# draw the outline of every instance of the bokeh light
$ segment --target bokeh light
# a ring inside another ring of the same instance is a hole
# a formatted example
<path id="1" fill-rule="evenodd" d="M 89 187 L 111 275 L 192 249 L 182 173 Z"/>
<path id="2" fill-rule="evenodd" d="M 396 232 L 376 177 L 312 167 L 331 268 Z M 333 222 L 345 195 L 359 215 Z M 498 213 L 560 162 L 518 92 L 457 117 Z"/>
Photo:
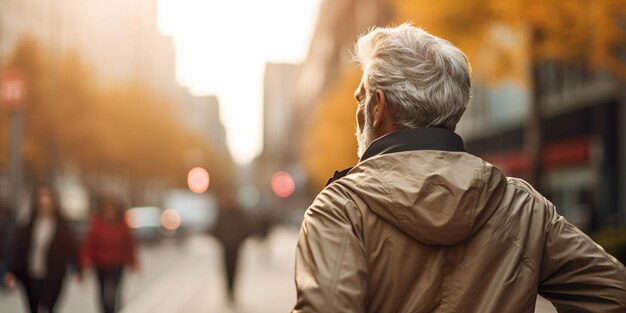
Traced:
<path id="1" fill-rule="evenodd" d="M 199 167 L 195 167 L 189 171 L 187 178 L 187 183 L 190 190 L 195 193 L 203 193 L 208 189 L 210 180 L 208 171 L 206 169 Z"/>
<path id="2" fill-rule="evenodd" d="M 133 215 L 131 211 L 129 210 L 124 213 L 124 220 L 128 227 L 134 229 L 138 228 L 139 226 Z"/>
<path id="3" fill-rule="evenodd" d="M 290 196 L 294 192 L 295 188 L 295 184 L 293 178 L 289 173 L 282 171 L 276 173 L 272 176 L 271 183 L 272 190 L 276 196 L 282 198 L 286 198 Z"/>
<path id="4" fill-rule="evenodd" d="M 180 215 L 176 210 L 172 209 L 167 209 L 162 212 L 161 217 L 161 222 L 164 228 L 171 231 L 175 230 L 179 228 L 181 224 L 181 219 Z"/>

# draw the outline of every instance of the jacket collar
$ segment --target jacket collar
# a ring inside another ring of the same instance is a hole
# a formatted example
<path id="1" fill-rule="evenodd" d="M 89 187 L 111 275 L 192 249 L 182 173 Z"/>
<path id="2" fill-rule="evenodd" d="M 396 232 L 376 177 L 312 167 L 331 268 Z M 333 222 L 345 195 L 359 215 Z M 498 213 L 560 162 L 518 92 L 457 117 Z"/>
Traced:
<path id="1" fill-rule="evenodd" d="M 372 142 L 359 161 L 362 162 L 372 157 L 392 153 L 420 150 L 433 150 L 459 152 L 465 152 L 463 141 L 459 135 L 452 131 L 444 128 L 430 127 L 426 128 L 418 128 L 396 131 L 388 134 Z"/>
<path id="2" fill-rule="evenodd" d="M 433 150 L 457 152 L 465 152 L 464 144 L 462 138 L 453 131 L 443 128 L 431 127 L 425 128 L 418 128 L 395 131 L 373 141 L 364 153 L 359 162 L 365 161 L 373 157 L 393 153 L 421 150 Z M 335 171 L 333 177 L 328 180 L 327 186 L 333 182 L 347 175 L 352 168 L 348 168 L 341 171 Z"/>

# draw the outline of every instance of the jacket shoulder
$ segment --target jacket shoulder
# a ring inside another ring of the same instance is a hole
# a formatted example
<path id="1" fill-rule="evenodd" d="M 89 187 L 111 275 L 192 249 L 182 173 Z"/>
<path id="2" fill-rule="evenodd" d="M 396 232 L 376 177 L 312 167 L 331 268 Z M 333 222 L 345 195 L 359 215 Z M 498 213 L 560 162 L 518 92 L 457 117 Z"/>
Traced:
<path id="1" fill-rule="evenodd" d="M 305 212 L 305 221 L 313 222 L 322 220 L 333 221 L 329 224 L 341 225 L 344 227 L 351 228 L 353 232 L 359 232 L 363 223 L 363 212 L 355 199 L 356 195 L 345 185 L 350 181 L 343 178 L 329 185 L 320 192 L 313 202 Z"/>
<path id="2" fill-rule="evenodd" d="M 349 189 L 345 184 L 351 182 L 344 177 L 330 184 L 323 189 L 317 196 L 309 208 L 310 209 L 317 208 L 327 210 L 334 208 L 344 208 L 345 206 L 354 204 L 351 193 Z"/>
<path id="3" fill-rule="evenodd" d="M 551 205 L 551 203 L 539 192 L 529 183 L 524 180 L 520 178 L 512 177 L 507 177 L 507 185 L 514 188 L 518 189 L 522 191 L 526 194 L 547 205 Z"/>
<path id="4" fill-rule="evenodd" d="M 511 192 L 515 198 L 524 197 L 534 200 L 532 205 L 525 205 L 523 207 L 536 212 L 540 214 L 535 218 L 540 218 L 543 222 L 545 229 L 549 228 L 550 223 L 555 222 L 553 221 L 561 216 L 557 212 L 555 205 L 546 198 L 529 183 L 522 179 L 514 177 L 507 177 L 507 192 Z"/>

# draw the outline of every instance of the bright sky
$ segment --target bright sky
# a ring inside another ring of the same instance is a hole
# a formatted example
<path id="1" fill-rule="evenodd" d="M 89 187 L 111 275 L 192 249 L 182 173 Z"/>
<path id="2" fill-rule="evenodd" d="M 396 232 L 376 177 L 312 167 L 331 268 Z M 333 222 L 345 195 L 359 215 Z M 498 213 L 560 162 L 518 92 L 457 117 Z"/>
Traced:
<path id="1" fill-rule="evenodd" d="M 264 63 L 271 62 L 298 63 L 303 61 L 306 56 L 319 10 L 320 0 L 159 0 L 159 26 L 162 32 L 173 36 L 177 55 L 177 79 L 180 84 L 189 87 L 194 95 L 216 94 L 221 104 L 221 117 L 227 132 L 227 144 L 235 160 L 240 163 L 248 163 L 262 150 L 262 104 Z"/>

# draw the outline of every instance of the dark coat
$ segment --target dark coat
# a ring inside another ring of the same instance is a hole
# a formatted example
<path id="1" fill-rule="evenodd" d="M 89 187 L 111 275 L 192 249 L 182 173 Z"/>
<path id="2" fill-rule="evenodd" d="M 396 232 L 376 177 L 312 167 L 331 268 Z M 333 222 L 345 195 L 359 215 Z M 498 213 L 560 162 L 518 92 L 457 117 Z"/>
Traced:
<path id="1" fill-rule="evenodd" d="M 72 266 L 75 270 L 79 270 L 78 263 L 78 252 L 75 238 L 66 222 L 61 219 L 57 218 L 54 234 L 49 246 L 46 257 L 46 269 L 47 275 L 46 280 L 61 282 L 65 276 L 68 266 Z M 18 228 L 15 235 L 15 239 L 11 250 L 9 264 L 9 271 L 15 274 L 18 279 L 22 280 L 29 277 L 28 270 L 28 261 L 30 257 L 34 220 L 31 220 L 28 224 Z"/>

